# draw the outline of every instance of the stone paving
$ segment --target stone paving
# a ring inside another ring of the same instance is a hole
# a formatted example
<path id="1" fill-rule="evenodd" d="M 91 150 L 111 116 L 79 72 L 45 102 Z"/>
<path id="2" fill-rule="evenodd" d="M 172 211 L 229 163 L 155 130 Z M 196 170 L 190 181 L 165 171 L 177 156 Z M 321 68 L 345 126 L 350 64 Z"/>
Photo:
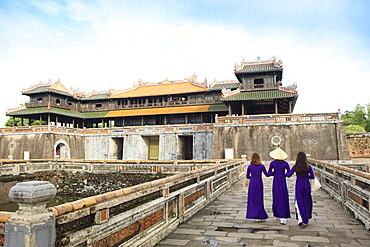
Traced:
<path id="1" fill-rule="evenodd" d="M 295 218 L 294 199 L 294 184 L 295 178 L 294 176 L 288 180 L 292 218 L 289 219 L 287 225 L 281 225 L 278 219 L 273 217 L 271 208 L 272 200 L 271 190 L 272 182 L 272 178 L 264 178 L 265 204 L 265 208 L 270 217 L 264 222 L 256 222 L 253 220 L 245 219 L 246 209 L 246 192 L 243 191 L 242 179 L 226 191 L 212 203 L 199 212 L 190 219 L 182 224 L 172 233 L 157 244 L 156 247 L 183 246 L 189 246 L 193 247 L 202 246 L 232 247 L 241 246 L 276 246 L 299 247 L 314 247 L 319 246 L 338 247 L 361 246 L 370 246 L 370 231 L 366 230 L 363 224 L 351 216 L 336 202 L 324 191 L 320 189 L 314 193 L 313 198 L 314 203 L 313 212 L 313 218 L 307 226 L 298 226 Z"/>

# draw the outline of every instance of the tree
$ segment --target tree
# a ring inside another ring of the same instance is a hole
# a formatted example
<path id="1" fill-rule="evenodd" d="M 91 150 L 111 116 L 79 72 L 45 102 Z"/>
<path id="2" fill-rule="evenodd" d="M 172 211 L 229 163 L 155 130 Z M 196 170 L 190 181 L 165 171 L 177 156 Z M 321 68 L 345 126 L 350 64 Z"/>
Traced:
<path id="1" fill-rule="evenodd" d="M 42 121 L 41 124 L 40 124 L 40 120 L 37 120 L 31 121 L 31 125 L 29 119 L 23 119 L 23 126 L 30 126 L 28 125 L 34 126 L 38 125 L 47 125 L 47 123 L 46 121 Z M 11 117 L 9 117 L 5 124 L 5 127 L 13 127 L 13 118 Z M 21 126 L 21 118 L 15 118 L 14 121 L 14 126 Z"/>
<path id="2" fill-rule="evenodd" d="M 365 107 L 358 104 L 354 110 L 355 111 L 345 111 L 344 116 L 343 114 L 343 119 L 345 123 L 345 127 L 349 126 L 346 128 L 346 132 L 351 129 L 355 129 L 360 130 L 360 126 L 361 127 L 365 130 L 362 132 L 370 132 L 370 104 L 367 104 Z M 349 131 L 352 132 L 354 131 Z M 360 132 L 362 131 L 357 131 Z"/>
<path id="3" fill-rule="evenodd" d="M 13 118 L 11 117 L 9 117 L 5 124 L 5 127 L 13 127 Z M 21 118 L 15 118 L 14 121 L 14 126 L 21 126 Z M 23 125 L 28 125 L 29 120 L 28 119 L 24 119 L 23 121 Z"/>

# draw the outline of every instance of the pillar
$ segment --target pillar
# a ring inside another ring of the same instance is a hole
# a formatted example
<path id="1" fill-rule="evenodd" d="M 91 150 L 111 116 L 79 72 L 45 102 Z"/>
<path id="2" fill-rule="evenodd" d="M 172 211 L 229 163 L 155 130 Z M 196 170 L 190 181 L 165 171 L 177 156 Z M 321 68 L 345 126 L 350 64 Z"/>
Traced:
<path id="1" fill-rule="evenodd" d="M 9 199 L 19 204 L 19 209 L 12 215 L 8 219 L 5 226 L 5 239 L 4 246 L 7 247 L 23 246 L 32 247 L 37 247 L 41 246 L 46 247 L 51 247 L 55 246 L 56 231 L 55 226 L 55 218 L 54 214 L 46 209 L 46 203 L 56 195 L 56 189 L 54 185 L 46 181 L 30 181 L 18 183 L 9 190 Z"/>
<path id="2" fill-rule="evenodd" d="M 48 113 L 48 120 L 47 118 L 48 124 L 48 130 L 50 130 L 51 122 L 50 113 Z"/>
<path id="3" fill-rule="evenodd" d="M 278 114 L 278 106 L 277 101 L 274 102 L 275 106 L 275 114 Z"/>

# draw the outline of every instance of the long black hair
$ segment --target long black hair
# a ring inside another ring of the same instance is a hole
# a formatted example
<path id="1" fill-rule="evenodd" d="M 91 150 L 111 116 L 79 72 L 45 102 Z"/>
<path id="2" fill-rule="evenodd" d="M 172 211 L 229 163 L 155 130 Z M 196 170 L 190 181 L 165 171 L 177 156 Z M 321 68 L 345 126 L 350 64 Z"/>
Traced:
<path id="1" fill-rule="evenodd" d="M 295 172 L 300 175 L 305 175 L 308 171 L 308 162 L 306 154 L 303 152 L 299 152 L 297 155 L 297 157 L 295 165 Z"/>

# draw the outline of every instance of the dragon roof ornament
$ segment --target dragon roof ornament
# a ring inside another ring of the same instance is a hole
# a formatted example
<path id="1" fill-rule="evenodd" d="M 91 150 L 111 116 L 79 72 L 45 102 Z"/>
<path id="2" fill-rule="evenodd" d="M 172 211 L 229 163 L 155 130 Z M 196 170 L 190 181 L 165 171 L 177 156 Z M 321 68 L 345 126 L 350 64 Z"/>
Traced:
<path id="1" fill-rule="evenodd" d="M 260 57 L 257 57 L 255 61 L 247 61 L 244 59 L 242 60 L 240 65 L 236 63 L 234 66 L 234 71 L 241 71 L 246 66 L 252 66 L 268 64 L 272 64 L 277 68 L 282 68 L 282 61 L 280 60 L 276 61 L 276 57 L 274 55 L 273 57 L 267 60 L 261 60 Z"/>
<path id="2" fill-rule="evenodd" d="M 110 92 L 108 91 L 99 91 L 99 92 L 95 90 L 90 93 L 82 92 L 78 89 L 74 89 L 71 87 L 68 89 L 61 83 L 59 79 L 54 82 L 53 82 L 49 79 L 49 80 L 46 84 L 41 81 L 37 84 L 28 88 L 24 89 L 22 89 L 22 92 L 29 92 L 38 88 L 45 87 L 47 87 L 49 91 L 54 90 L 70 94 L 74 97 L 81 98 L 87 98 L 96 95 L 107 94 Z"/>

